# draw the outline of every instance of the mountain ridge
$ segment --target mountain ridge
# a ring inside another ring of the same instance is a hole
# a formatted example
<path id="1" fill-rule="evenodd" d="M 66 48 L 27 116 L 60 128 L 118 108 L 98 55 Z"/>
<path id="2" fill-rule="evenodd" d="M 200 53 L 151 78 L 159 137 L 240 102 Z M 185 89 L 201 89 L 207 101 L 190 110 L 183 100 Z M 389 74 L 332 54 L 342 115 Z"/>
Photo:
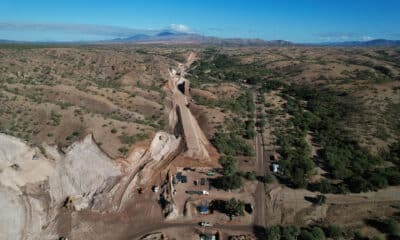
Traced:
<path id="1" fill-rule="evenodd" d="M 320 46 L 343 47 L 389 47 L 400 46 L 400 40 L 377 39 L 366 41 L 327 42 L 313 43 L 297 43 L 284 40 L 267 40 L 256 38 L 223 38 L 211 36 L 207 36 L 196 33 L 188 33 L 166 29 L 152 34 L 139 33 L 128 37 L 120 38 L 116 38 L 108 40 L 92 41 L 18 41 L 14 40 L 0 39 L 0 44 L 108 44 L 106 43 L 115 44 L 127 43 L 136 44 L 202 44 L 228 46 Z"/>

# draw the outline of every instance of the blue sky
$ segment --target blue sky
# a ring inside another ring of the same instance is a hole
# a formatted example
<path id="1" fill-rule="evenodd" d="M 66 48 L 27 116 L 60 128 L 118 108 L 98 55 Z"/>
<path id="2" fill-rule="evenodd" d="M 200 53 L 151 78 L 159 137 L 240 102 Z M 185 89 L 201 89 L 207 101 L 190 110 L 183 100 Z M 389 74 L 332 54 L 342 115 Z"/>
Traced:
<path id="1" fill-rule="evenodd" d="M 313 42 L 336 41 L 367 40 L 379 38 L 394 39 L 400 39 L 400 0 L 246 0 L 196 0 L 125 0 L 104 1 L 100 0 L 50 0 L 0 0 L 0 39 L 27 40 L 48 40 L 63 41 L 108 39 L 127 36 L 134 33 L 147 32 L 168 28 L 183 31 L 221 37 L 262 38 L 268 40 L 282 39 L 297 42 Z"/>

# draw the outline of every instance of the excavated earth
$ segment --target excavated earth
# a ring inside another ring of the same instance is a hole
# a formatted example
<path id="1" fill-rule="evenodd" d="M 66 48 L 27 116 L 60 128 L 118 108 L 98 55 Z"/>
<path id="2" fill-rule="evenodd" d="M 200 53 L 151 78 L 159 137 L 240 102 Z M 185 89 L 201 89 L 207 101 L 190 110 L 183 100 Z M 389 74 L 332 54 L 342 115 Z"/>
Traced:
<path id="1" fill-rule="evenodd" d="M 168 168 L 172 162 L 186 160 L 192 163 L 214 164 L 217 157 L 216 151 L 210 144 L 187 106 L 186 96 L 179 85 L 185 83 L 187 91 L 189 83 L 184 77 L 185 65 L 180 65 L 177 70 L 170 70 L 170 80 L 165 89 L 169 94 L 168 98 L 170 104 L 165 106 L 170 110 L 169 120 L 170 130 L 173 134 L 162 131 L 156 133 L 151 142 L 140 143 L 134 146 L 127 158 L 112 159 L 100 148 L 91 134 L 62 151 L 56 147 L 45 144 L 42 149 L 32 146 L 28 146 L 24 141 L 4 134 L 0 134 L 0 207 L 2 211 L 0 218 L 0 239 L 57 239 L 61 237 L 70 237 L 74 239 L 107 239 L 106 235 L 92 226 L 86 226 L 85 219 L 92 219 L 97 222 L 96 216 L 109 216 L 109 219 L 118 219 L 123 222 L 130 221 L 124 217 L 129 211 L 133 212 L 132 206 L 138 207 L 142 204 L 137 193 L 138 188 L 144 186 L 151 186 L 158 178 L 164 179 L 170 177 Z M 174 206 L 171 202 L 171 217 L 174 212 Z M 146 214 L 143 209 L 142 217 L 145 218 Z M 142 203 L 147 205 L 148 200 Z M 165 184 L 164 189 L 169 188 Z"/>

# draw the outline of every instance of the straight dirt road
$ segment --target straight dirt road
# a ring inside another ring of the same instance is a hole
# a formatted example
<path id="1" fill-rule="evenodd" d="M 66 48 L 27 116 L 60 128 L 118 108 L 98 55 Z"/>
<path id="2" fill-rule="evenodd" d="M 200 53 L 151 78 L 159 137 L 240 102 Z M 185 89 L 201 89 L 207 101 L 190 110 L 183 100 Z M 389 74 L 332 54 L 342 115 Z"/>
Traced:
<path id="1" fill-rule="evenodd" d="M 266 208 L 265 199 L 265 187 L 263 182 L 259 181 L 257 185 L 255 199 L 255 210 L 254 223 L 256 226 L 265 227 L 266 225 L 266 211 L 265 206 Z M 256 163 L 257 175 L 262 176 L 264 176 L 265 172 L 263 152 L 262 143 L 262 137 L 260 133 L 257 133 L 255 144 L 256 144 Z"/>
<path id="2" fill-rule="evenodd" d="M 257 185 L 255 196 L 255 207 L 254 224 L 259 227 L 266 228 L 266 214 L 265 189 L 265 185 L 263 182 L 259 181 Z M 261 130 L 256 128 L 256 132 L 257 132 L 255 140 L 255 146 L 256 158 L 255 165 L 256 171 L 258 176 L 264 176 L 265 174 L 264 158 L 263 143 L 263 139 L 262 135 Z M 256 96 L 254 96 L 254 102 L 256 106 L 256 109 L 258 109 L 257 105 Z M 254 115 L 257 116 L 257 114 Z"/>

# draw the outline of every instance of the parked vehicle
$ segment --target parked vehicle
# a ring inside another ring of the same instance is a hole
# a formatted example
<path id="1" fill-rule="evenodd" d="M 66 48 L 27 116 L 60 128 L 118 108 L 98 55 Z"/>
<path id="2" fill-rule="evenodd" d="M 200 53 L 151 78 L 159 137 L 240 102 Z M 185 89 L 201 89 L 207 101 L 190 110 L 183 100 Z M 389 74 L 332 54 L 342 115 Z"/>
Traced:
<path id="1" fill-rule="evenodd" d="M 205 178 L 201 178 L 200 180 L 200 184 L 203 185 L 205 185 L 206 181 L 206 179 Z"/>
<path id="2" fill-rule="evenodd" d="M 176 177 L 177 181 L 180 182 L 182 177 L 182 172 L 177 172 Z"/>
<path id="3" fill-rule="evenodd" d="M 187 176 L 183 175 L 181 177 L 181 183 L 187 183 Z"/>
<path id="4" fill-rule="evenodd" d="M 159 191 L 159 187 L 155 185 L 152 187 L 152 191 L 156 193 L 157 192 Z"/>
<path id="5" fill-rule="evenodd" d="M 200 191 L 191 190 L 187 190 L 184 192 L 191 195 L 195 194 L 202 195 L 209 195 L 209 192 L 204 190 Z"/>
<path id="6" fill-rule="evenodd" d="M 193 171 L 193 173 L 196 169 L 195 168 L 185 167 L 182 169 L 185 171 Z"/>
<path id="7" fill-rule="evenodd" d="M 199 225 L 205 227 L 212 227 L 213 225 L 209 222 L 203 222 L 205 221 L 201 222 L 200 221 Z"/>

